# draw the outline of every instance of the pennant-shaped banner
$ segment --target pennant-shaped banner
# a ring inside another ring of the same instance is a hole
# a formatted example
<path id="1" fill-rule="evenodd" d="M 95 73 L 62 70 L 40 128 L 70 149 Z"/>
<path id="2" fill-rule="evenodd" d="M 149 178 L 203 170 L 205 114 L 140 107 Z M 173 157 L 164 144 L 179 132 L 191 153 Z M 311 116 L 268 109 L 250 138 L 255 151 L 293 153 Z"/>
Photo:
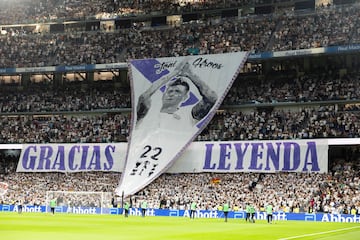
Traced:
<path id="1" fill-rule="evenodd" d="M 220 54 L 138 60 L 129 61 L 129 70 L 132 93 L 132 125 L 125 165 L 119 185 L 117 189 L 117 194 L 126 196 L 137 192 L 149 184 L 171 166 L 176 159 L 182 154 L 185 149 L 207 125 L 215 113 L 239 72 L 247 57 L 247 52 L 239 52 L 235 53 Z"/>

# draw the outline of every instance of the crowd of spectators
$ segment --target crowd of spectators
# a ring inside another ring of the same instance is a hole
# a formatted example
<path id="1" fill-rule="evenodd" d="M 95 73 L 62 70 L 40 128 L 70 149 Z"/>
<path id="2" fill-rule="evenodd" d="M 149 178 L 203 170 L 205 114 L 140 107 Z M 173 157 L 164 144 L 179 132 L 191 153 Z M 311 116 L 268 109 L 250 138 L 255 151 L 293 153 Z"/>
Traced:
<path id="1" fill-rule="evenodd" d="M 127 32 L 131 30 L 124 30 L 121 32 L 82 32 L 62 33 L 38 35 L 18 34 L 11 35 L 11 34 L 0 35 L 0 68 L 13 67 L 42 67 L 47 66 L 70 65 L 97 64 L 122 62 L 121 54 L 124 47 L 130 41 L 131 35 Z"/>
<path id="2" fill-rule="evenodd" d="M 352 73 L 337 78 L 337 74 L 331 75 L 322 73 L 302 76 L 294 80 L 290 78 L 282 81 L 271 79 L 252 81 L 237 81 L 228 94 L 222 106 L 206 129 L 198 136 L 197 141 L 251 140 L 256 139 L 288 139 L 331 138 L 338 137 L 355 138 L 360 136 L 360 122 L 359 105 L 354 103 L 340 103 L 331 101 L 345 101 L 358 100 L 360 96 L 360 79 L 358 74 Z M 126 89 L 116 90 L 110 82 L 98 83 L 87 89 L 83 89 L 77 84 L 68 84 L 65 88 L 55 89 L 43 84 L 34 84 L 21 91 L 17 89 L 3 91 L 0 100 L 0 109 L 1 143 L 18 143 L 101 142 L 119 142 L 126 141 L 129 133 L 131 115 L 130 110 L 130 94 Z M 273 103 L 280 104 L 291 102 L 300 104 L 310 102 L 315 105 L 304 105 L 295 107 L 281 108 L 272 107 L 258 108 L 261 103 Z M 250 110 L 239 107 L 245 102 L 254 102 L 258 104 L 252 104 Z M 232 108 L 221 108 L 232 106 Z"/>
<path id="3" fill-rule="evenodd" d="M 359 43 L 359 22 L 352 20 L 359 17 L 359 6 L 355 5 L 347 8 L 327 8 L 304 15 L 257 15 L 243 16 L 236 19 L 232 18 L 209 18 L 164 28 L 142 28 L 140 24 L 131 28 L 111 31 L 104 31 L 100 28 L 85 32 L 76 30 L 60 33 L 41 33 L 28 31 L 24 28 L 6 28 L 5 34 L 0 35 L 0 68 L 49 66 L 60 65 L 78 65 L 123 62 L 129 59 L 171 56 L 181 56 L 193 54 L 202 54 L 221 53 L 237 51 L 248 51 L 255 53 L 270 51 L 292 50 L 334 46 L 340 46 Z M 153 1 L 144 1 L 143 3 L 150 3 Z"/>
<path id="4" fill-rule="evenodd" d="M 360 167 L 359 163 L 360 153 L 359 147 L 352 147 L 354 152 L 353 157 L 347 160 L 343 158 L 333 160 L 329 166 L 329 173 L 235 173 L 205 173 L 163 174 L 153 182 L 135 195 L 131 196 L 133 207 L 140 207 L 140 203 L 144 198 L 149 202 L 149 208 L 188 209 L 192 201 L 198 202 L 199 209 L 216 210 L 227 200 L 234 211 L 243 210 L 246 203 L 252 202 L 260 212 L 267 203 L 273 202 L 277 211 L 292 212 L 323 212 L 336 214 L 341 213 L 350 213 L 352 209 L 356 209 L 358 215 L 360 211 L 360 180 L 359 175 Z M 12 171 L 10 174 L 1 175 L 1 180 L 9 183 L 9 190 L 1 202 L 7 204 L 14 204 L 19 200 L 29 205 L 46 205 L 49 197 L 55 196 L 60 199 L 61 206 L 76 206 L 80 204 L 99 207 L 101 205 L 107 207 L 121 206 L 121 198 L 114 201 L 114 190 L 118 183 L 120 175 L 119 173 L 88 172 L 65 174 L 59 173 L 16 173 Z M 106 197 L 101 204 L 97 194 L 92 194 L 83 195 L 79 194 L 53 193 L 53 191 L 86 192 L 107 192 Z M 47 190 L 51 192 L 51 196 L 46 194 Z"/>
<path id="5" fill-rule="evenodd" d="M 360 138 L 360 116 L 359 111 L 339 111 L 335 110 L 335 106 L 331 105 L 330 106 L 317 108 L 304 108 L 298 111 L 286 110 L 275 110 L 271 112 L 262 111 L 246 112 L 242 112 L 239 110 L 228 110 L 220 111 L 210 123 L 197 138 L 197 141 L 220 141 L 243 140 L 266 140 L 291 139 L 336 138 Z M 11 116 L 0 116 L 1 135 L 0 143 L 95 143 L 118 142 L 126 142 L 129 135 L 130 121 L 130 113 L 117 113 L 119 114 L 71 115 L 58 115 L 36 116 L 29 115 Z"/>
<path id="6" fill-rule="evenodd" d="M 216 20 L 211 19 L 203 22 L 186 24 L 166 30 L 148 30 L 138 31 L 131 44 L 127 48 L 127 58 L 143 58 L 173 56 L 181 56 L 195 54 L 212 54 L 239 51 L 249 51 L 257 53 L 265 50 L 270 39 L 272 31 L 275 29 L 276 23 L 274 19 L 270 17 L 259 17 L 257 18 L 249 17 L 236 20 L 232 19 Z"/>
<path id="7" fill-rule="evenodd" d="M 240 75 L 227 94 L 223 102 L 223 106 L 235 106 L 250 103 L 256 104 L 277 103 L 301 103 L 331 101 L 343 101 L 356 100 L 360 99 L 360 75 L 357 71 L 339 76 L 339 69 L 334 69 L 327 72 L 326 71 L 314 72 L 294 77 L 277 78 L 271 71 L 264 79 L 255 79 Z M 113 81 L 105 81 L 101 80 L 96 82 L 85 89 L 81 87 L 81 83 L 66 83 L 63 87 L 55 88 L 50 84 L 37 83 L 29 85 L 24 89 L 20 91 L 17 87 L 0 89 L 0 113 L 26 113 L 67 112 L 96 111 L 103 110 L 107 111 L 112 110 L 118 110 L 131 107 L 131 99 L 129 86 L 118 88 L 114 87 Z"/>
<path id="8" fill-rule="evenodd" d="M 259 211 L 269 202 L 274 202 L 277 210 L 281 210 L 287 212 L 306 212 L 310 211 L 334 213 L 344 213 L 345 208 L 349 214 L 351 208 L 357 208 L 359 214 L 360 206 L 360 202 L 359 193 L 360 189 L 359 166 L 357 162 L 359 157 L 359 149 L 357 149 L 357 159 L 352 162 L 336 161 L 329 174 L 285 173 L 264 174 L 254 173 L 244 173 L 236 174 L 232 173 L 220 174 L 209 173 L 172 175 L 166 173 L 152 183 L 143 191 L 137 197 L 141 199 L 142 197 L 151 198 L 150 205 L 154 207 L 162 206 L 164 208 L 188 209 L 192 201 L 198 202 L 200 209 L 216 210 L 223 202 L 229 201 L 233 209 L 237 209 L 244 210 L 245 203 L 253 203 Z"/>
<path id="9" fill-rule="evenodd" d="M 210 173 L 192 174 L 164 174 L 133 198 L 133 203 L 136 208 L 140 200 L 146 198 L 152 207 L 187 209 L 191 201 L 198 200 L 201 209 L 215 209 L 226 199 L 230 199 L 233 207 L 242 210 L 244 203 L 253 200 L 259 210 L 269 200 L 276 202 L 277 209 L 294 212 L 301 211 L 321 211 L 335 213 L 348 213 L 352 207 L 359 208 L 359 168 L 358 164 L 359 149 L 353 154 L 343 154 L 352 157 L 332 165 L 328 174 L 310 174 L 288 173 L 264 174 L 253 173 L 219 174 Z M 345 107 L 339 108 L 332 104 L 326 106 L 298 108 L 286 111 L 282 110 L 243 112 L 237 109 L 219 111 L 211 123 L 198 138 L 198 140 L 219 140 L 288 139 L 342 137 L 360 137 L 360 120 L 359 111 Z M 115 114 L 84 114 L 74 109 L 74 113 L 61 115 L 54 114 L 40 115 L 25 114 L 1 116 L 3 143 L 52 142 L 111 142 L 126 141 L 130 122 L 129 113 Z M 119 173 L 84 173 L 68 174 L 64 179 L 63 174 L 51 173 L 32 174 L 26 173 L 16 173 L 10 170 L 1 178 L 11 186 L 5 202 L 15 201 L 22 197 L 27 204 L 46 204 L 46 191 L 98 191 L 113 192 L 119 178 Z M 93 206 L 99 206 L 95 196 L 91 202 L 81 201 L 72 195 L 61 203 L 66 204 L 71 201 L 72 207 L 80 204 L 89 204 Z M 76 99 L 77 93 L 72 96 L 70 90 L 66 94 L 69 99 Z M 103 94 L 92 94 L 96 97 L 87 100 L 100 101 L 97 97 Z M 339 91 L 340 87 L 329 87 L 330 90 Z M 315 87 L 316 90 L 323 91 L 322 87 Z M 75 106 L 82 101 L 73 101 Z M 16 167 L 16 158 L 11 168 Z M 220 179 L 216 183 L 211 179 Z M 42 105 L 46 105 L 46 97 Z M 346 84 L 340 84 L 345 89 Z"/>
<path id="10" fill-rule="evenodd" d="M 337 138 L 360 138 L 360 116 L 358 113 L 336 112 L 330 106 L 329 109 L 320 108 L 322 109 L 305 108 L 297 112 L 278 110 L 270 113 L 264 112 L 254 112 L 249 114 L 238 111 L 227 111 L 219 113 L 211 123 L 197 138 L 198 141 L 220 141 L 243 140 L 268 140 L 291 139 Z"/>
<path id="11" fill-rule="evenodd" d="M 185 24 L 167 29 L 147 29 L 135 28 L 109 32 L 96 31 L 90 32 L 71 32 L 52 34 L 32 34 L 28 32 L 9 32 L 0 36 L 0 68 L 15 67 L 29 67 L 55 65 L 75 65 L 120 62 L 130 58 L 140 58 L 247 51 L 258 52 L 302 49 L 359 43 L 360 27 L 354 19 L 360 17 L 357 5 L 342 10 L 330 8 L 304 15 L 247 16 L 237 19 L 207 20 Z M 275 201 L 277 209 L 290 212 L 319 211 L 344 214 L 354 208 L 360 211 L 359 148 L 351 159 L 341 159 L 332 164 L 328 174 L 278 173 L 274 174 L 236 173 L 164 174 L 134 197 L 135 208 L 139 199 L 146 198 L 153 208 L 187 209 L 192 200 L 198 201 L 201 209 L 215 209 L 226 200 L 235 208 L 242 209 L 245 203 L 252 200 L 259 210 L 270 201 Z M 64 89 L 54 89 L 43 86 L 29 86 L 26 90 L 2 91 L 0 98 L 0 143 L 52 143 L 117 142 L 127 141 L 130 123 L 130 113 L 122 110 L 130 107 L 130 97 L 128 92 L 119 91 L 111 87 L 82 89 L 77 86 Z M 330 138 L 335 137 L 360 138 L 360 116 L 359 105 L 349 104 L 341 107 L 334 103 L 321 104 L 287 109 L 252 108 L 251 112 L 233 108 L 219 111 L 211 123 L 198 137 L 198 141 L 217 141 L 240 140 Z M 250 102 L 255 103 L 311 102 L 339 100 L 355 100 L 360 98 L 360 78 L 358 73 L 350 73 L 339 76 L 337 71 L 307 74 L 294 78 L 239 81 L 232 88 L 224 101 L 224 105 L 239 105 Z M 12 24 L 25 21 L 43 22 L 59 19 L 81 19 L 98 14 L 136 14 L 164 10 L 168 12 L 218 8 L 220 2 L 233 6 L 249 3 L 251 0 L 237 1 L 204 1 L 197 5 L 189 5 L 186 0 L 178 4 L 172 4 L 168 1 L 104 1 L 87 1 L 24 0 L 11 3 L 3 1 L 0 10 L 0 22 Z M 10 185 L 9 193 L 1 200 L 5 203 L 14 203 L 20 199 L 26 204 L 46 205 L 46 191 L 93 191 L 113 193 L 119 179 L 119 173 L 94 172 L 69 174 L 47 173 L 15 173 L 16 160 L 4 163 L 7 169 L 0 179 Z M 61 204 L 84 205 L 99 206 L 95 196 L 90 202 L 83 198 L 62 199 Z M 13 12 L 12 17 L 4 13 Z"/>
<path id="12" fill-rule="evenodd" d="M 351 43 L 358 43 L 356 38 L 353 39 L 353 34 L 357 32 L 359 27 L 357 25 L 352 19 L 360 16 L 357 8 L 347 8 L 340 11 L 335 11 L 328 9 L 320 11 L 315 15 L 297 16 L 287 16 L 283 18 L 279 24 L 279 29 L 274 32 L 274 41 L 271 50 L 276 51 L 289 50 L 306 49 L 332 46 L 347 45 Z"/>
<path id="13" fill-rule="evenodd" d="M 127 141 L 130 121 L 128 115 L 124 114 L 96 114 L 94 115 L 51 115 L 36 117 L 25 115 L 12 117 L 4 116 L 6 117 L 1 116 L 1 132 L 0 143 L 85 143 L 97 143 L 120 142 Z"/>
<path id="14" fill-rule="evenodd" d="M 46 205 L 48 200 L 53 197 L 65 197 L 53 192 L 61 191 L 78 192 L 109 192 L 113 197 L 113 187 L 119 182 L 119 173 L 93 172 L 84 172 L 69 174 L 55 173 L 16 173 L 11 171 L 11 172 L 1 176 L 3 181 L 9 184 L 9 189 L 2 201 L 3 203 L 14 204 L 19 200 L 26 205 Z M 87 193 L 87 197 L 79 194 L 76 199 L 76 195 L 71 196 L 59 202 L 59 206 L 66 205 L 71 201 L 71 206 L 79 206 L 78 200 L 84 204 L 89 203 L 93 204 L 93 201 L 88 197 L 92 195 Z M 97 197 L 96 207 L 100 207 L 99 200 Z M 51 192 L 51 195 L 47 194 L 47 192 Z M 98 196 L 98 194 L 94 194 L 94 196 Z"/>
<path id="15" fill-rule="evenodd" d="M 273 76 L 277 73 L 271 74 L 263 80 L 242 79 L 233 85 L 224 101 L 224 105 L 238 105 L 248 103 L 267 103 L 290 102 L 313 102 L 320 101 L 343 100 L 352 100 L 360 98 L 360 79 L 358 73 L 352 73 L 346 74 L 340 77 L 337 71 L 329 71 L 324 70 L 317 72 L 319 73 L 314 72 L 297 77 L 293 77 L 277 78 Z"/>
<path id="16" fill-rule="evenodd" d="M 99 18 L 116 18 L 126 16 L 137 16 L 147 14 L 164 14 L 190 12 L 204 10 L 227 8 L 233 8 L 251 4 L 262 3 L 257 0 L 208 0 L 204 1 L 182 0 L 177 1 L 169 0 L 99 0 L 87 0 L 83 1 L 73 0 L 18 0 L 14 1 L 0 1 L 0 23 L 8 25 L 13 24 L 38 23 L 45 22 L 50 22 L 70 20 L 81 20 Z"/>
<path id="17" fill-rule="evenodd" d="M 104 110 L 108 111 L 131 107 L 129 92 L 125 92 L 121 89 L 115 89 L 112 82 L 102 81 L 103 82 L 98 82 L 91 87 L 83 89 L 80 84 L 76 83 L 65 84 L 64 87 L 54 89 L 51 84 L 47 85 L 41 83 L 28 86 L 23 90 L 18 90 L 17 87 L 0 90 L 1 94 L 0 99 L 0 113 L 28 113 L 65 112 L 94 111 Z"/>

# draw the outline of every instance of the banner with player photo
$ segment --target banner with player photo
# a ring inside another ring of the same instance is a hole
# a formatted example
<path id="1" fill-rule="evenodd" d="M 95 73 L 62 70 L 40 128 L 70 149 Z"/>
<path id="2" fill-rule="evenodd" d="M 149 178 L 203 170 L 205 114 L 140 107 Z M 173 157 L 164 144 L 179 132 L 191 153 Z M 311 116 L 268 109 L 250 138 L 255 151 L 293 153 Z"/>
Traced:
<path id="1" fill-rule="evenodd" d="M 206 126 L 214 115 L 238 74 L 248 56 L 248 52 L 237 52 L 233 53 L 161 58 L 135 60 L 129 61 L 129 74 L 131 82 L 132 96 L 132 126 L 124 169 L 117 190 L 117 194 L 126 196 L 137 192 L 149 184 L 170 167 L 186 148 Z"/>

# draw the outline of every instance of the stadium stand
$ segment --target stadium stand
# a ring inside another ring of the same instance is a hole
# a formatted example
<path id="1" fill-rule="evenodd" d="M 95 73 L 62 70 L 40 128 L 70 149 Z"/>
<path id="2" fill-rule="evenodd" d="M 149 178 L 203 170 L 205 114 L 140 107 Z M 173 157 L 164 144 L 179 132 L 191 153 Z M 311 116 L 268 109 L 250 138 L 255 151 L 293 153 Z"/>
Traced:
<path id="1" fill-rule="evenodd" d="M 359 18 L 359 5 L 324 6 L 304 11 L 279 10 L 270 14 L 244 14 L 240 18 L 212 16 L 212 11 L 222 9 L 236 9 L 246 6 L 264 6 L 277 1 L 203 1 L 195 5 L 187 1 L 175 4 L 170 1 L 91 1 L 22 0 L 14 2 L 0 1 L 0 69 L 113 63 L 124 62 L 128 59 L 248 51 L 254 54 L 270 51 L 296 50 L 355 44 L 360 44 L 360 22 L 352 20 Z M 249 61 L 225 99 L 221 109 L 206 129 L 198 136 L 197 141 L 259 140 L 330 138 L 360 138 L 360 58 L 355 54 L 339 54 L 327 56 L 305 56 L 298 58 L 286 57 L 280 60 L 258 61 Z M 62 84 L 54 84 L 56 76 L 39 71 L 38 75 L 48 75 L 39 81 L 30 77 L 26 82 L 20 75 L 0 74 L 0 114 L 1 144 L 14 143 L 81 143 L 126 142 L 129 134 L 131 100 L 128 83 L 109 76 L 104 80 L 91 81 L 79 74 L 75 77 L 61 76 Z M 353 207 L 360 213 L 360 144 L 332 149 L 329 159 L 329 173 L 323 174 L 278 173 L 272 174 L 244 173 L 228 173 L 164 174 L 133 197 L 135 207 L 139 199 L 146 198 L 150 206 L 155 208 L 187 209 L 194 198 L 198 200 L 202 209 L 216 209 L 226 199 L 241 209 L 246 202 L 255 199 L 258 210 L 270 199 L 276 201 L 276 208 L 288 212 L 318 211 L 336 213 L 349 213 Z M 96 172 L 67 174 L 55 173 L 16 173 L 18 156 L 6 154 L 0 150 L 0 181 L 8 182 L 11 187 L 2 202 L 14 203 L 20 198 L 27 204 L 42 205 L 46 204 L 44 188 L 50 191 L 96 191 L 113 192 L 119 180 L 119 173 Z M 158 16 L 174 14 L 201 13 L 206 17 L 181 24 L 175 21 L 160 27 L 149 26 L 149 22 L 138 20 L 142 16 L 153 14 Z M 101 19 L 122 19 L 130 19 L 130 28 L 86 24 Z M 62 24 L 63 31 L 53 31 L 48 23 L 60 22 L 73 21 L 77 24 Z"/>
<path id="2" fill-rule="evenodd" d="M 321 9 L 292 16 L 286 16 L 274 14 L 270 15 L 255 15 L 245 16 L 237 19 L 231 18 L 207 18 L 175 26 L 168 26 L 163 28 L 151 29 L 143 22 L 132 22 L 131 28 L 117 29 L 102 29 L 99 24 L 93 25 L 86 31 L 86 25 L 68 27 L 65 23 L 59 31 L 39 30 L 35 26 L 27 27 L 15 27 L 18 25 L 3 25 L 0 40 L 1 57 L 0 62 L 0 67 L 33 67 L 57 65 L 73 65 L 120 62 L 127 59 L 169 56 L 182 56 L 191 54 L 195 51 L 200 54 L 219 53 L 234 51 L 250 51 L 254 53 L 269 51 L 305 49 L 358 43 L 358 22 L 351 21 L 359 12 L 358 5 L 351 6 Z"/>

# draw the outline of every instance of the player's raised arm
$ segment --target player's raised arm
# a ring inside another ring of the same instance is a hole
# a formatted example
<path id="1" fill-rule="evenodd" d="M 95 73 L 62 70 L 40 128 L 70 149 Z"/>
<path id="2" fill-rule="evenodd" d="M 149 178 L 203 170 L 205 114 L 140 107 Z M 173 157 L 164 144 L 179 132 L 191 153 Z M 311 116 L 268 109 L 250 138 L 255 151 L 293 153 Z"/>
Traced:
<path id="1" fill-rule="evenodd" d="M 180 73 L 180 75 L 184 76 L 190 79 L 197 88 L 199 92 L 202 97 L 201 101 L 200 101 L 193 107 L 192 112 L 193 118 L 197 120 L 200 120 L 205 117 L 216 102 L 218 98 L 216 92 L 209 88 L 210 87 L 195 74 L 191 71 L 188 63 L 186 63 Z"/>
<path id="2" fill-rule="evenodd" d="M 175 76 L 180 72 L 183 67 L 185 63 L 181 61 L 177 66 L 173 72 L 169 74 L 164 76 L 158 80 L 153 83 L 148 89 L 139 96 L 137 107 L 137 120 L 139 120 L 143 118 L 147 113 L 151 106 L 151 96 L 159 89 L 166 84 Z"/>

